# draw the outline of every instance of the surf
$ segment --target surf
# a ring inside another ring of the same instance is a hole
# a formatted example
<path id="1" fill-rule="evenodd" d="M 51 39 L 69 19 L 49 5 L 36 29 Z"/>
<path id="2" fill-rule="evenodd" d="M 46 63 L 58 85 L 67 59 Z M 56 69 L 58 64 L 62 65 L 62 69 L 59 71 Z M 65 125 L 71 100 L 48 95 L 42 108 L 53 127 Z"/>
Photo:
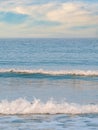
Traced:
<path id="1" fill-rule="evenodd" d="M 20 69 L 22 70 L 18 69 L 0 69 L 0 73 L 11 73 L 26 74 L 42 74 L 55 76 L 56 75 L 69 75 L 84 76 L 98 76 L 98 70 L 59 70 L 57 71 L 53 70 L 55 71 L 51 70 L 45 70 L 41 69 L 35 70 L 24 70 Z"/>
<path id="2" fill-rule="evenodd" d="M 0 77 L 18 77 L 33 78 L 61 78 L 76 77 L 98 77 L 98 71 L 96 70 L 56 70 L 58 71 L 52 70 L 45 70 L 41 69 L 35 70 L 30 70 L 14 69 L 0 69 Z"/>
<path id="3" fill-rule="evenodd" d="M 98 113 L 98 104 L 93 104 L 81 105 L 74 103 L 70 103 L 65 101 L 60 103 L 57 102 L 52 100 L 49 100 L 45 103 L 39 100 L 40 99 L 35 99 L 31 102 L 30 102 L 25 99 L 19 98 L 21 99 L 12 100 L 14 101 L 2 100 L 0 103 L 0 114 L 8 115 L 23 114 L 91 114 Z"/>

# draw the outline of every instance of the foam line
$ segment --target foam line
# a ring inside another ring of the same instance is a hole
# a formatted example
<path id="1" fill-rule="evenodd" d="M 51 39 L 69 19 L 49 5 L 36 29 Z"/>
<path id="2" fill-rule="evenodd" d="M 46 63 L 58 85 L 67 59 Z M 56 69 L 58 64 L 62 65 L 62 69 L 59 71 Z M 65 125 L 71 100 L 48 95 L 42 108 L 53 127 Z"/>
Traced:
<path id="1" fill-rule="evenodd" d="M 26 70 L 12 69 L 0 69 L 0 73 L 10 73 L 25 74 L 37 74 L 50 75 L 54 76 L 67 75 L 82 76 L 98 76 L 98 70 L 93 71 L 91 70 L 62 70 L 54 71 L 48 70 L 50 71 L 41 69 L 35 70 Z"/>
<path id="2" fill-rule="evenodd" d="M 60 103 L 58 103 L 54 101 L 50 100 L 45 103 L 41 102 L 40 100 L 36 99 L 31 102 L 27 101 L 28 100 L 22 99 L 21 98 L 13 101 L 9 101 L 5 100 L 1 101 L 0 106 L 0 114 L 4 114 L 6 115 L 13 114 L 11 115 L 18 114 L 83 114 L 94 113 L 98 113 L 98 105 L 89 104 L 87 105 L 81 105 L 73 103 L 64 102 Z"/>

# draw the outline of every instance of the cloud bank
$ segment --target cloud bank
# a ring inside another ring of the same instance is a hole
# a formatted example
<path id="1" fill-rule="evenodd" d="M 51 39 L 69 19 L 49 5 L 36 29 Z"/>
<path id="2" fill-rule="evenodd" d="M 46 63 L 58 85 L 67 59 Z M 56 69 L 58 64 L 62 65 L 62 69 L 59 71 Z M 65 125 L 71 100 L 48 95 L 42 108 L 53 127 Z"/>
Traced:
<path id="1" fill-rule="evenodd" d="M 11 0 L 7 1 L 8 0 L 4 0 L 0 2 L 0 37 L 66 37 L 98 37 L 98 3 L 96 2 L 92 2 L 78 1 L 71 1 L 65 0 L 59 1 L 59 2 L 55 0 L 54 2 L 50 0 L 47 3 L 47 0 L 42 2 L 37 2 L 34 0 L 28 0 L 30 1 L 24 0 L 20 0 L 22 1 L 16 0 L 15 1 Z"/>

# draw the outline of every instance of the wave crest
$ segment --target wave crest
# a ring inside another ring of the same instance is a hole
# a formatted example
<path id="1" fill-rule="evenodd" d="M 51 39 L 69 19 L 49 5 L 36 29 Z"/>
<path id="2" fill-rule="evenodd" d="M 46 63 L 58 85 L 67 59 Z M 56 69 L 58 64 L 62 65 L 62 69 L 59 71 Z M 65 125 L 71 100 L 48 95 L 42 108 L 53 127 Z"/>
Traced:
<path id="1" fill-rule="evenodd" d="M 94 113 L 98 113 L 98 105 L 90 105 L 92 104 L 86 105 L 81 105 L 73 103 L 64 102 L 60 103 L 58 103 L 54 101 L 50 100 L 45 103 L 41 102 L 40 100 L 36 99 L 31 102 L 28 101 L 24 99 L 16 99 L 18 100 L 10 101 L 10 102 L 6 100 L 1 101 L 0 106 L 0 113 L 3 114 L 7 115 L 10 114 L 14 115 L 15 114 L 81 114 Z"/>
<path id="2" fill-rule="evenodd" d="M 38 74 L 49 75 L 54 76 L 67 75 L 82 76 L 98 76 L 98 70 L 93 71 L 95 70 L 57 70 L 59 71 L 45 70 L 41 69 L 35 70 L 26 70 L 12 69 L 0 69 L 0 73 L 9 73 L 24 74 Z"/>

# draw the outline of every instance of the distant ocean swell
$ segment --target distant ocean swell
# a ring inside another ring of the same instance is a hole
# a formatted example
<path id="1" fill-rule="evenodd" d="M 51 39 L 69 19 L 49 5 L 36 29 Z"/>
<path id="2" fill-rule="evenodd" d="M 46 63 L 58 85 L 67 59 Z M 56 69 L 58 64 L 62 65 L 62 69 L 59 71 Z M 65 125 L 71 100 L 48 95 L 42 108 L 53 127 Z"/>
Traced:
<path id="1" fill-rule="evenodd" d="M 73 103 L 63 102 L 62 103 L 58 103 L 54 101 L 50 100 L 45 103 L 41 102 L 40 100 L 36 99 L 31 102 L 28 101 L 24 99 L 16 99 L 18 100 L 10 101 L 10 102 L 6 100 L 1 101 L 0 104 L 0 114 L 4 114 L 6 115 L 13 114 L 11 115 L 20 114 L 91 114 L 98 113 L 98 105 L 89 104 L 87 105 L 81 105 Z"/>
<path id="2" fill-rule="evenodd" d="M 60 70 L 56 71 L 48 70 L 50 71 L 46 70 L 39 69 L 37 70 L 25 70 L 11 69 L 0 69 L 0 77 L 23 77 L 21 76 L 26 77 L 34 77 L 35 75 L 36 79 L 38 75 L 39 78 L 44 77 L 42 78 L 49 77 L 56 77 L 71 76 L 94 76 L 98 77 L 98 69 L 97 71 L 95 70 L 96 71 L 88 70 Z"/>

